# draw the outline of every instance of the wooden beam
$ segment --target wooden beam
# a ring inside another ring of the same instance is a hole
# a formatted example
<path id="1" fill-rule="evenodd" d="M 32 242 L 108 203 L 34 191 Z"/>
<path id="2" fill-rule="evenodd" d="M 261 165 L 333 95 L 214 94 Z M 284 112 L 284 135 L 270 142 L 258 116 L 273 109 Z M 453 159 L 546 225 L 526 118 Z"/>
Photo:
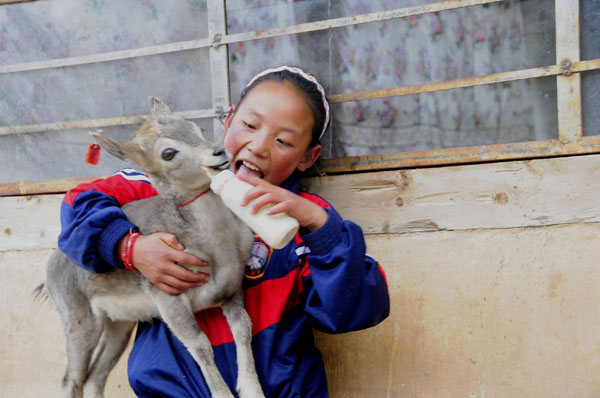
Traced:
<path id="1" fill-rule="evenodd" d="M 395 168 L 424 167 L 486 162 L 523 159 L 539 158 L 553 156 L 578 155 L 596 153 L 600 153 L 600 136 L 584 137 L 577 142 L 564 144 L 557 140 L 495 145 L 427 151 L 350 157 L 346 158 L 324 159 L 319 161 L 318 168 L 321 173 L 333 174 L 363 171 L 375 171 Z M 94 177 L 88 178 L 66 179 L 43 181 L 29 181 L 0 184 L 0 196 L 9 196 L 42 194 L 64 192 L 78 184 L 91 181 Z"/>
<path id="2" fill-rule="evenodd" d="M 213 44 L 210 38 L 200 39 L 166 44 L 126 50 L 65 58 L 30 62 L 6 65 L 0 65 L 0 74 L 14 73 L 55 68 L 84 65 L 88 64 L 113 61 L 139 57 L 163 54 L 205 48 Z"/>
<path id="3" fill-rule="evenodd" d="M 469 87 L 538 77 L 558 75 L 563 74 L 560 65 L 548 66 L 474 77 L 421 85 L 397 87 L 388 89 L 374 90 L 351 93 L 328 96 L 329 101 L 334 103 L 408 95 Z M 146 115 L 129 116 L 72 121 L 64 121 L 44 124 L 9 126 L 0 126 L 0 135 L 31 133 L 81 128 L 92 128 L 138 124 Z M 215 109 L 203 109 L 178 112 L 174 114 L 190 119 L 219 117 Z M 574 74 L 581 72 L 600 69 L 600 59 L 573 62 L 570 71 Z M 230 103 L 228 83 L 222 75 L 218 80 L 215 75 L 214 82 L 221 81 L 219 91 L 228 94 L 215 97 L 214 101 L 224 105 L 224 112 Z M 224 75 L 227 68 L 222 59 L 212 67 L 216 74 Z"/>
<path id="4" fill-rule="evenodd" d="M 63 193 L 81 183 L 87 183 L 101 177 L 90 177 L 88 178 L 74 178 L 38 181 L 31 181 L 11 183 L 4 183 L 0 184 L 0 197 L 5 196 L 35 195 L 57 193 Z"/>
<path id="5" fill-rule="evenodd" d="M 424 167 L 459 164 L 537 158 L 553 156 L 559 156 L 600 153 L 600 137 L 596 136 L 584 137 L 577 141 L 564 143 L 557 140 L 524 142 L 520 143 L 502 144 L 457 148 L 442 149 L 416 152 L 406 152 L 376 155 L 369 155 L 319 160 L 318 168 L 321 173 L 333 174 L 356 171 L 370 171 L 414 167 Z"/>
<path id="6" fill-rule="evenodd" d="M 302 180 L 305 190 L 321 195 L 333 204 L 343 217 L 354 221 L 361 226 L 366 234 L 386 234 L 435 231 L 534 227 L 560 224 L 600 222 L 597 206 L 600 196 L 600 176 L 597 172 L 600 155 L 585 156 L 418 169 L 309 178 Z M 60 226 L 58 215 L 63 194 L 0 198 L 0 251 L 41 249 L 55 247 Z"/>
<path id="7" fill-rule="evenodd" d="M 246 32 L 228 35 L 222 38 L 222 44 L 229 44 L 246 41 L 262 39 L 273 37 L 319 31 L 367 23 L 384 21 L 394 19 L 433 13 L 479 5 L 494 3 L 503 0 L 451 0 L 432 3 L 428 3 L 419 5 L 391 10 L 338 18 L 301 24 L 274 28 L 251 32 Z"/>
<path id="8" fill-rule="evenodd" d="M 211 87 L 213 108 L 217 116 L 213 121 L 213 136 L 216 142 L 222 140 L 223 130 L 223 120 L 225 113 L 229 108 L 230 104 L 229 72 L 228 63 L 228 46 L 223 46 L 219 45 L 222 37 L 226 36 L 227 30 L 226 17 L 225 0 L 208 0 L 208 32 L 213 41 L 213 44 L 210 49 L 211 75 Z"/>
<path id="9" fill-rule="evenodd" d="M 5 135 L 17 134 L 36 133 L 51 131 L 57 131 L 69 129 L 87 129 L 103 127 L 132 125 L 140 123 L 149 115 L 135 115 L 133 116 L 128 116 L 71 121 L 67 121 L 30 125 L 4 126 L 0 126 L 0 136 Z M 205 109 L 203 110 L 197 110 L 173 112 L 176 115 L 189 119 L 196 119 L 214 117 L 215 113 L 214 109 Z"/>
<path id="10" fill-rule="evenodd" d="M 471 165 L 351 174 L 309 178 L 302 181 L 306 191 L 317 193 L 330 201 L 343 217 L 357 222 L 367 234 L 498 228 L 514 228 L 588 222 L 600 222 L 600 214 L 597 210 L 597 204 L 600 198 L 600 176 L 597 171 L 600 155 L 518 161 Z"/>
<path id="11" fill-rule="evenodd" d="M 549 66 L 526 69 L 472 77 L 440 82 L 409 86 L 405 86 L 386 89 L 370 90 L 359 92 L 333 95 L 328 97 L 329 101 L 333 103 L 337 103 L 362 100 L 367 100 L 432 92 L 492 84 L 504 82 L 548 76 L 553 76 L 562 73 L 561 68 L 557 65 L 551 65 Z"/>
<path id="12" fill-rule="evenodd" d="M 579 18 L 579 0 L 557 0 L 555 4 L 556 26 L 556 54 L 557 64 L 562 68 L 562 73 L 557 76 L 558 131 L 561 142 L 573 142 L 579 140 L 582 136 L 581 84 L 581 73 L 572 73 L 572 65 L 580 61 Z"/>

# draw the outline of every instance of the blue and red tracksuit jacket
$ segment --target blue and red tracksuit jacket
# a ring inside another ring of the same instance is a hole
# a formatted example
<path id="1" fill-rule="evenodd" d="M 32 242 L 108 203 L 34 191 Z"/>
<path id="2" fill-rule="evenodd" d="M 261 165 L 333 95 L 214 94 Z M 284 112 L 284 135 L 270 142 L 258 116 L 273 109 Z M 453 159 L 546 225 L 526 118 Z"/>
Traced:
<path id="1" fill-rule="evenodd" d="M 298 234 L 294 240 L 281 250 L 272 250 L 257 236 L 244 277 L 245 304 L 253 325 L 253 349 L 258 375 L 265 394 L 269 397 L 328 397 L 328 391 L 323 361 L 320 353 L 314 345 L 313 328 L 330 333 L 340 333 L 367 328 L 380 322 L 389 315 L 389 296 L 384 274 L 377 262 L 365 253 L 365 243 L 362 231 L 356 224 L 345 220 L 323 199 L 315 195 L 302 193 L 304 197 L 322 206 L 329 214 L 327 223 L 316 231 Z M 123 267 L 115 248 L 119 239 L 133 227 L 119 207 L 125 203 L 157 194 L 146 176 L 129 168 L 108 178 L 77 186 L 66 194 L 61 209 L 62 232 L 59 237 L 59 247 L 78 265 L 90 271 L 100 273 Z M 128 374 L 131 386 L 139 397 L 206 397 L 210 395 L 200 370 L 186 349 L 161 320 L 157 319 L 152 322 L 139 324 L 135 343 L 129 358 Z M 232 336 L 221 310 L 217 308 L 198 312 L 195 319 L 213 344 L 216 363 L 227 384 L 235 391 L 237 376 L 236 354 Z M 281 186 L 299 194 L 299 175 L 295 173 Z"/>

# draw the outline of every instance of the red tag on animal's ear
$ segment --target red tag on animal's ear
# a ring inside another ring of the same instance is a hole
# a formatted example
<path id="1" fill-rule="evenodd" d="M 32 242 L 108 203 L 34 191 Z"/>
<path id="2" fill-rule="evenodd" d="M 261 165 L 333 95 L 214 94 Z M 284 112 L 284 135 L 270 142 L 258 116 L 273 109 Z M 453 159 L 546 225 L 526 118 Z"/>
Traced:
<path id="1" fill-rule="evenodd" d="M 100 155 L 100 145 L 96 144 L 90 144 L 86 155 L 85 161 L 90 164 L 95 165 L 98 163 Z"/>

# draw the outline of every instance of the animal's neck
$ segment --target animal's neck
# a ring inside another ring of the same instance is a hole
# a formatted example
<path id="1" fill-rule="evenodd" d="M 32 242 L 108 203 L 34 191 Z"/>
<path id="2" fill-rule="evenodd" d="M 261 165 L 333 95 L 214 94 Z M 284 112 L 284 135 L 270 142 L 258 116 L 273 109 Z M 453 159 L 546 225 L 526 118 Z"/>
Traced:
<path id="1" fill-rule="evenodd" d="M 165 199 L 172 202 L 179 207 L 183 207 L 187 206 L 210 191 L 210 182 L 198 187 L 193 188 L 181 186 L 175 187 L 167 182 L 157 179 L 156 180 L 152 180 L 152 182 L 159 195 Z"/>
<path id="2" fill-rule="evenodd" d="M 184 202 L 180 203 L 179 200 L 175 202 L 177 210 L 183 220 L 193 224 L 206 218 L 201 216 L 207 212 L 212 213 L 216 211 L 215 204 L 221 201 L 219 197 L 211 190 L 205 188 L 205 191 L 192 200 L 191 197 L 188 203 Z"/>
<path id="3" fill-rule="evenodd" d="M 208 187 L 197 195 L 190 199 L 182 203 L 177 204 L 178 207 L 183 207 L 188 205 L 196 200 L 210 191 L 210 187 Z"/>

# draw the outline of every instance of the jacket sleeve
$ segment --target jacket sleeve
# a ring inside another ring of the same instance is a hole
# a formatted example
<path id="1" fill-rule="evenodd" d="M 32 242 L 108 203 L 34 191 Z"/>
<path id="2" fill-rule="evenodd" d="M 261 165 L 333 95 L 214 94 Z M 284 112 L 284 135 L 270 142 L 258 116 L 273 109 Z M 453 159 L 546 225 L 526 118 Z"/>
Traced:
<path id="1" fill-rule="evenodd" d="M 304 286 L 306 295 L 305 310 L 313 319 L 315 328 L 330 333 L 340 333 L 367 328 L 375 325 L 389 316 L 390 302 L 387 284 L 384 273 L 376 260 L 366 254 L 366 247 L 362 229 L 351 221 L 343 220 L 336 210 L 327 204 L 322 205 L 329 214 L 326 224 L 317 230 L 300 236 L 310 251 L 308 255 L 308 268 L 305 272 Z"/>
<path id="2" fill-rule="evenodd" d="M 116 268 L 124 268 L 115 249 L 120 238 L 136 226 L 129 222 L 121 208 L 125 204 L 132 201 L 156 195 L 156 191 L 151 185 L 148 179 L 143 174 L 131 169 L 126 169 L 118 172 L 113 176 L 86 184 L 81 184 L 66 193 L 61 206 L 61 232 L 58 239 L 58 247 L 76 264 L 87 270 L 99 273 L 110 271 Z"/>

